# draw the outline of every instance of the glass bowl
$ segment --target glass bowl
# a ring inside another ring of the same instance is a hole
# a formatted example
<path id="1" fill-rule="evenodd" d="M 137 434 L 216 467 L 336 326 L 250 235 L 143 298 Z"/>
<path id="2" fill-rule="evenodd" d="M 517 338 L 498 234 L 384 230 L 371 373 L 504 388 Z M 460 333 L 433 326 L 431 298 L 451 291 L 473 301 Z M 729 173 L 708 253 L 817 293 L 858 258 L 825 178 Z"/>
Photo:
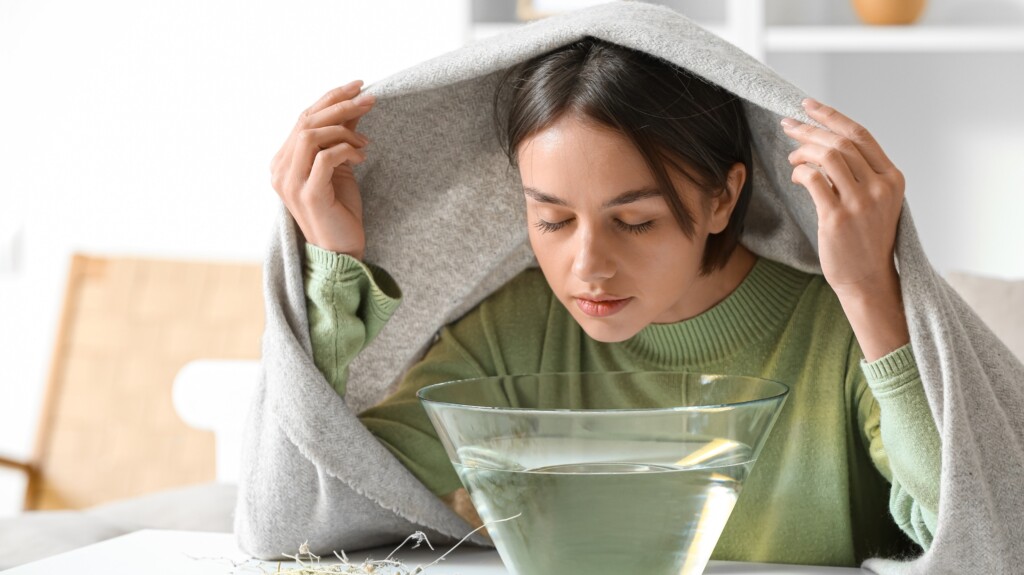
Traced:
<path id="1" fill-rule="evenodd" d="M 417 394 L 506 567 L 515 575 L 610 574 L 690 575 L 702 573 L 762 447 L 787 398 L 787 385 L 756 377 L 678 372 L 616 372 L 608 373 L 558 373 L 488 377 L 441 383 L 423 387 Z"/>

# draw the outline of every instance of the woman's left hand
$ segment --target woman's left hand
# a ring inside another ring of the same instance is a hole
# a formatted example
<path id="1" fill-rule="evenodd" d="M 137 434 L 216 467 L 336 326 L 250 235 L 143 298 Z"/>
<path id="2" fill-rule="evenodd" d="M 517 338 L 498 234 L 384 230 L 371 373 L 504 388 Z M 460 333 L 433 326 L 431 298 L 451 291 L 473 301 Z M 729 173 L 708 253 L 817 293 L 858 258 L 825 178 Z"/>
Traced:
<path id="1" fill-rule="evenodd" d="M 893 256 L 896 232 L 904 197 L 905 179 L 867 130 L 832 108 L 808 99 L 802 103 L 810 116 L 828 129 L 822 129 L 787 118 L 782 121 L 786 133 L 802 144 L 788 157 L 794 167 L 792 181 L 803 185 L 811 193 L 818 216 L 818 253 L 824 277 L 838 297 L 867 361 L 874 361 L 909 342 L 909 331 L 903 307 L 899 280 Z M 811 165 L 820 166 L 824 174 Z"/>
<path id="2" fill-rule="evenodd" d="M 808 115 L 829 129 L 823 129 L 788 118 L 782 121 L 785 133 L 802 144 L 788 156 L 793 167 L 792 182 L 801 184 L 810 192 L 816 207 L 818 218 L 818 249 L 823 276 L 838 295 L 863 296 L 883 290 L 898 289 L 898 278 L 893 257 L 896 232 L 903 202 L 905 186 L 904 176 L 889 159 L 868 130 L 834 109 L 807 98 L 803 102 Z M 819 166 L 825 174 L 815 169 L 811 164 Z"/>

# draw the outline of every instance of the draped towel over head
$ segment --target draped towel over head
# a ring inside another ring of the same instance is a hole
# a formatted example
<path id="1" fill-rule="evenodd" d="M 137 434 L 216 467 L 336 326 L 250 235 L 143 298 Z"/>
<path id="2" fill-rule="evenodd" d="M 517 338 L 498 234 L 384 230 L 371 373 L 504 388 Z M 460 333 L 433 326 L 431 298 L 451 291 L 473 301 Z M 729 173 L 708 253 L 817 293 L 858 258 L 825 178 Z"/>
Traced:
<path id="1" fill-rule="evenodd" d="M 418 529 L 439 540 L 458 540 L 471 529 L 401 465 L 354 415 L 384 398 L 429 345 L 440 327 L 462 315 L 534 261 L 529 247 L 519 178 L 498 146 L 492 122 L 492 99 L 500 73 L 510 66 L 588 35 L 656 55 L 742 97 L 753 135 L 753 193 L 742 243 L 756 254 L 819 274 L 816 215 L 811 195 L 792 181 L 788 154 L 798 145 L 782 132 L 779 120 L 787 115 L 811 124 L 800 103 L 806 95 L 765 65 L 670 8 L 624 0 L 547 18 L 413 66 L 363 89 L 377 96 L 375 108 L 360 121 L 360 130 L 373 140 L 373 152 L 355 170 L 363 196 L 367 239 L 366 259 L 389 270 L 403 290 L 404 301 L 381 334 L 353 362 L 344 400 L 327 383 L 312 361 L 303 287 L 301 233 L 282 205 L 265 262 L 266 321 L 260 386 L 250 412 L 235 528 L 242 548 L 262 557 L 281 554 L 275 542 L 313 540 L 330 549 L 355 549 L 398 542 Z M 864 566 L 880 573 L 1020 573 L 1024 556 L 1024 367 L 934 270 L 920 244 L 907 202 L 903 204 L 895 250 L 912 346 L 942 442 L 942 474 L 939 525 L 929 552 L 909 563 L 871 559 Z M 490 543 L 478 534 L 469 540 L 485 546 Z"/>

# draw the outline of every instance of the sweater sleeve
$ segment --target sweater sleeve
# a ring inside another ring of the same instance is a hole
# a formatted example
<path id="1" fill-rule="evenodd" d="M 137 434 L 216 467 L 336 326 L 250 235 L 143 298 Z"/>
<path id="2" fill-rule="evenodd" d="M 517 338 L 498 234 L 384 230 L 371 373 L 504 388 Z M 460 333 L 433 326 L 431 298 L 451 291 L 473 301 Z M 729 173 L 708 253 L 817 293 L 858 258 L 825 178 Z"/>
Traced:
<path id="1" fill-rule="evenodd" d="M 338 393 L 344 396 L 350 362 L 378 333 L 400 302 L 400 293 L 392 278 L 383 269 L 348 256 L 331 252 L 306 243 L 305 290 L 314 363 Z M 474 311 L 455 324 L 442 328 L 433 346 L 404 376 L 397 391 L 379 403 L 357 414 L 362 424 L 422 483 L 439 497 L 459 489 L 461 484 L 426 413 L 415 394 L 422 387 L 435 383 L 485 375 L 485 371 L 473 358 L 462 342 L 477 339 L 479 311 Z"/>
<path id="2" fill-rule="evenodd" d="M 463 486 L 416 394 L 424 386 L 442 382 L 493 375 L 501 371 L 501 351 L 495 344 L 494 317 L 505 317 L 521 298 L 536 300 L 539 290 L 528 274 L 505 286 L 455 322 L 442 328 L 426 354 L 404 374 L 398 388 L 382 401 L 356 415 L 360 421 L 418 480 L 440 498 Z M 349 363 L 379 331 L 398 305 L 401 296 L 391 277 L 381 268 L 306 244 L 305 289 L 314 363 L 339 394 L 344 394 Z"/>
<path id="3" fill-rule="evenodd" d="M 531 362 L 539 360 L 539 350 L 547 320 L 547 314 L 536 310 L 546 310 L 552 298 L 541 273 L 527 270 L 488 297 L 462 317 L 441 329 L 434 343 L 424 356 L 407 371 L 394 393 L 358 415 L 359 419 L 396 458 L 436 495 L 443 498 L 463 486 L 416 393 L 425 386 L 441 382 L 514 373 L 536 372 L 540 367 Z"/>
<path id="4" fill-rule="evenodd" d="M 348 255 L 331 252 L 307 243 L 305 247 L 304 285 L 314 363 L 339 395 L 344 396 L 348 375 L 348 366 L 361 350 L 375 338 L 401 302 L 401 292 L 394 280 L 386 271 L 372 264 L 362 262 Z"/>
<path id="5" fill-rule="evenodd" d="M 328 449 L 309 450 L 311 444 L 346 441 L 349 457 L 357 457 L 366 434 L 353 439 L 343 435 L 344 430 L 359 427 L 356 415 L 337 403 L 325 406 L 341 413 L 324 413 L 324 402 L 310 402 L 296 389 L 315 388 L 317 398 L 344 393 L 349 362 L 374 338 L 395 309 L 402 295 L 389 275 L 378 267 L 310 245 L 299 244 L 299 294 L 280 292 L 283 282 L 278 269 L 277 285 L 267 289 L 268 322 L 278 323 L 264 332 L 261 376 L 251 402 L 241 449 L 238 488 L 233 527 L 239 548 L 261 559 L 280 558 L 307 540 L 313 552 L 321 555 L 339 549 L 360 549 L 396 542 L 422 526 L 411 517 L 384 506 L 371 494 L 355 489 L 337 467 L 354 472 L 399 467 L 395 462 L 329 459 L 338 455 Z M 284 318 L 296 304 L 306 311 L 307 323 Z M 299 335 L 309 335 L 313 357 L 308 357 Z M 302 326 L 306 334 L 288 331 Z M 408 479 L 401 477 L 394 479 L 396 486 Z M 314 375 L 323 373 L 325 382 Z M 422 501 L 422 494 L 411 496 Z"/>
<path id="6" fill-rule="evenodd" d="M 872 362 L 864 361 L 861 350 L 854 339 L 851 359 L 860 365 L 849 367 L 854 376 L 861 380 L 857 414 L 863 442 L 874 465 L 891 484 L 889 502 L 890 513 L 903 531 L 922 548 L 929 549 L 937 525 L 941 464 L 940 438 L 929 407 L 911 345 L 907 344 Z"/>

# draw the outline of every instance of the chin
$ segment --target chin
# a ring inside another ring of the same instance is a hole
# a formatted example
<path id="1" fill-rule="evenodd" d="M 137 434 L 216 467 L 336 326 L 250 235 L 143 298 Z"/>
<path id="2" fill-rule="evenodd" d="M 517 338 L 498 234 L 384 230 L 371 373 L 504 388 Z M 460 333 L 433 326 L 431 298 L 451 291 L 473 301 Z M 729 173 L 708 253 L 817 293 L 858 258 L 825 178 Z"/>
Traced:
<path id="1" fill-rule="evenodd" d="M 584 319 L 576 318 L 576 321 L 590 338 L 603 343 L 618 343 L 630 339 L 639 332 L 639 329 L 635 329 L 625 326 L 616 326 L 601 322 L 588 317 Z"/>

